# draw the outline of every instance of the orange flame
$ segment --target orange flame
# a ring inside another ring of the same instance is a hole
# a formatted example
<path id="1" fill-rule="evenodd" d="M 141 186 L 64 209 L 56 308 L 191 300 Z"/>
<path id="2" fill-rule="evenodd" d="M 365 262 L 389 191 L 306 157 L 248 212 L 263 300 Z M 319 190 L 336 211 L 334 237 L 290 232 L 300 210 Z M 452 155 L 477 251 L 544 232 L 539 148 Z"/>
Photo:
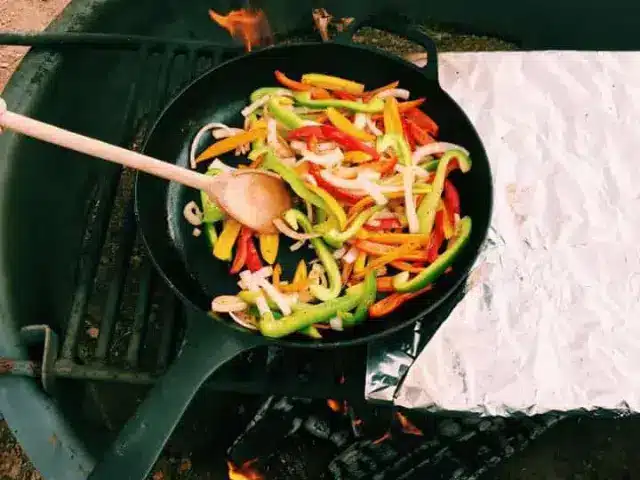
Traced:
<path id="1" fill-rule="evenodd" d="M 228 470 L 228 474 L 229 480 L 263 480 L 266 478 L 256 470 L 250 466 L 257 460 L 253 459 L 255 460 L 250 460 L 244 463 L 242 466 L 238 467 L 231 462 L 232 461 L 227 461 Z"/>
<path id="2" fill-rule="evenodd" d="M 227 30 L 233 38 L 240 38 L 244 44 L 247 51 L 251 51 L 253 46 L 260 45 L 267 45 L 273 43 L 272 33 L 266 16 L 262 10 L 243 9 L 234 10 L 225 15 L 221 15 L 213 10 L 209 10 L 210 18 L 219 25 Z"/>
<path id="3" fill-rule="evenodd" d="M 342 405 L 337 400 L 331 399 L 327 399 L 327 404 L 332 411 L 337 412 L 341 412 L 342 410 Z"/>
<path id="4" fill-rule="evenodd" d="M 401 425 L 403 432 L 413 435 L 424 436 L 423 432 L 406 418 L 401 412 L 396 412 L 396 415 Z"/>

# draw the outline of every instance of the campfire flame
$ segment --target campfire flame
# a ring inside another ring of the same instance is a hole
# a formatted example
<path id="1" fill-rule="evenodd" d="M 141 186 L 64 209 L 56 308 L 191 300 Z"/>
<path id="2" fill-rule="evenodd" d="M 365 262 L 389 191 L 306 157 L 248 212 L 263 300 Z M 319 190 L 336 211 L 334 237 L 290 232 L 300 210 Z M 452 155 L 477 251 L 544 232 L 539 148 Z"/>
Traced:
<path id="1" fill-rule="evenodd" d="M 252 464 L 255 463 L 255 459 L 246 462 L 240 467 L 236 466 L 233 462 L 227 460 L 228 470 L 228 474 L 229 480 L 265 480 L 264 476 L 256 470 L 251 467 Z"/>
<path id="2" fill-rule="evenodd" d="M 412 423 L 400 412 L 396 412 L 396 416 L 400 423 L 403 432 L 408 434 L 413 435 L 423 436 L 424 434 L 421 430 Z"/>
<path id="3" fill-rule="evenodd" d="M 342 405 L 337 400 L 331 399 L 327 399 L 327 404 L 330 409 L 335 412 L 342 412 Z"/>
<path id="4" fill-rule="evenodd" d="M 233 10 L 226 15 L 219 14 L 213 10 L 209 10 L 210 18 L 219 25 L 228 31 L 233 38 L 239 39 L 244 43 L 246 51 L 251 51 L 254 46 L 269 45 L 273 43 L 273 39 L 271 29 L 265 14 L 262 10 L 244 9 Z"/>

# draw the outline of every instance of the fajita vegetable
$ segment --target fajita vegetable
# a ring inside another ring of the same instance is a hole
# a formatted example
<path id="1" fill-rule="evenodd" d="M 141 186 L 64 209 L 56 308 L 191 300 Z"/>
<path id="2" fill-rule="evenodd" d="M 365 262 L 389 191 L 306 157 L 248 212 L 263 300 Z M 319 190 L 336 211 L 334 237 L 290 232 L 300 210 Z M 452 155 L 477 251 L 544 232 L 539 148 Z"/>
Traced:
<path id="1" fill-rule="evenodd" d="M 367 321 L 377 321 L 428 290 L 452 266 L 469 239 L 472 222 L 465 214 L 464 195 L 460 195 L 456 177 L 469 171 L 471 164 L 469 153 L 463 146 L 438 139 L 439 125 L 424 109 L 425 98 L 414 99 L 395 82 L 377 88 L 347 79 L 313 72 L 294 79 L 276 70 L 274 83 L 254 90 L 243 109 L 244 125 L 238 126 L 210 123 L 213 140 L 201 153 L 191 148 L 190 164 L 196 169 L 206 165 L 209 176 L 236 168 L 259 168 L 279 177 L 289 186 L 294 206 L 274 222 L 277 234 L 258 234 L 229 217 L 202 191 L 199 206 L 193 201 L 185 210 L 185 218 L 204 231 L 213 256 L 229 264 L 229 274 L 238 276 L 238 293 L 213 298 L 211 310 L 228 315 L 242 325 L 249 325 L 270 337 L 298 334 L 320 340 L 329 331 L 348 329 Z M 302 250 L 316 257 L 309 262 L 307 253 L 293 262 L 284 258 L 284 252 Z M 234 167 L 214 157 L 235 154 Z"/>

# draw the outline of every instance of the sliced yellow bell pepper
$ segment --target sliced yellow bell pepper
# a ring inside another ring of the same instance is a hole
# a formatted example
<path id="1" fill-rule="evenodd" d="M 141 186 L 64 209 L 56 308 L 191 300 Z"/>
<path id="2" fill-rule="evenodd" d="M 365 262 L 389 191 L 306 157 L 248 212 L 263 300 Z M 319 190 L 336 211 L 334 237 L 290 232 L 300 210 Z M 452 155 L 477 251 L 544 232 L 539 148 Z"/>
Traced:
<path id="1" fill-rule="evenodd" d="M 282 268 L 280 264 L 279 263 L 274 265 L 272 275 L 272 282 L 275 287 L 279 289 L 280 287 L 280 279 L 282 272 Z"/>
<path id="2" fill-rule="evenodd" d="M 279 234 L 259 234 L 260 251 L 262 256 L 265 261 L 269 264 L 273 264 L 277 256 L 279 244 Z"/>
<path id="3" fill-rule="evenodd" d="M 361 94 L 364 92 L 365 88 L 364 84 L 359 83 L 349 80 L 344 79 L 339 77 L 315 73 L 310 73 L 302 75 L 302 83 L 319 87 L 329 90 L 338 90 L 353 94 Z"/>
<path id="4" fill-rule="evenodd" d="M 344 153 L 344 159 L 346 162 L 359 164 L 360 163 L 364 163 L 370 161 L 373 157 L 365 152 L 353 150 L 354 151 L 349 151 Z"/>
<path id="5" fill-rule="evenodd" d="M 349 135 L 364 141 L 370 141 L 372 142 L 376 140 L 375 136 L 357 128 L 351 123 L 347 117 L 346 117 L 336 109 L 330 106 L 326 111 L 327 116 L 330 121 L 336 128 Z"/>
<path id="6" fill-rule="evenodd" d="M 227 261 L 231 260 L 232 253 L 232 249 L 239 235 L 242 225 L 232 218 L 228 218 L 224 223 L 223 229 L 215 245 L 213 253 L 216 258 Z"/>
<path id="7" fill-rule="evenodd" d="M 266 129 L 258 128 L 240 133 L 231 137 L 224 138 L 210 146 L 204 151 L 196 157 L 196 163 L 198 163 L 215 157 L 233 150 L 240 146 L 251 142 L 258 139 L 262 139 L 266 137 Z"/>
<path id="8" fill-rule="evenodd" d="M 365 268 L 367 257 L 367 256 L 366 252 L 360 251 L 358 255 L 354 264 L 354 272 L 355 274 L 359 274 L 363 272 Z"/>
<path id="9" fill-rule="evenodd" d="M 301 260 L 298 264 L 295 271 L 293 281 L 294 284 L 298 284 L 302 282 L 306 282 L 308 278 L 308 271 L 307 266 L 304 260 Z"/>
<path id="10" fill-rule="evenodd" d="M 403 135 L 403 129 L 397 101 L 394 97 L 386 97 L 383 115 L 385 134 L 394 134 Z"/>
<path id="11" fill-rule="evenodd" d="M 328 213 L 332 215 L 336 220 L 341 231 L 345 229 L 347 224 L 347 217 L 345 211 L 336 199 L 325 190 L 315 185 L 309 183 L 305 183 L 306 187 L 321 198 L 325 203 Z"/>

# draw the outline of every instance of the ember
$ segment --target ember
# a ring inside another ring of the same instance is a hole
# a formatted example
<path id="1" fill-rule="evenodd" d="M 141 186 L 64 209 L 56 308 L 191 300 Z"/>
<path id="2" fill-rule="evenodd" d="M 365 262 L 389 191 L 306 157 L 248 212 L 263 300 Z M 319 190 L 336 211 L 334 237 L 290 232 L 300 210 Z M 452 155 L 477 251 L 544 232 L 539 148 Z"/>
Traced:
<path id="1" fill-rule="evenodd" d="M 400 412 L 396 412 L 396 416 L 401 424 L 402 431 L 408 434 L 422 436 L 424 435 L 422 431 L 412 423 Z"/>
<path id="2" fill-rule="evenodd" d="M 256 470 L 251 467 L 255 460 L 246 461 L 242 466 L 238 467 L 231 462 L 232 461 L 227 461 L 228 468 L 228 472 L 229 480 L 263 480 L 266 478 Z"/>
<path id="3" fill-rule="evenodd" d="M 247 51 L 251 51 L 254 46 L 269 45 L 273 43 L 273 39 L 270 26 L 264 13 L 262 10 L 243 9 L 233 10 L 226 15 L 222 15 L 210 9 L 209 14 L 212 20 L 229 32 L 233 38 L 237 38 L 241 39 Z"/>
<path id="4" fill-rule="evenodd" d="M 391 435 L 389 431 L 387 431 L 384 435 L 377 439 L 372 442 L 372 444 L 376 445 L 381 443 L 390 438 L 391 438 Z"/>

